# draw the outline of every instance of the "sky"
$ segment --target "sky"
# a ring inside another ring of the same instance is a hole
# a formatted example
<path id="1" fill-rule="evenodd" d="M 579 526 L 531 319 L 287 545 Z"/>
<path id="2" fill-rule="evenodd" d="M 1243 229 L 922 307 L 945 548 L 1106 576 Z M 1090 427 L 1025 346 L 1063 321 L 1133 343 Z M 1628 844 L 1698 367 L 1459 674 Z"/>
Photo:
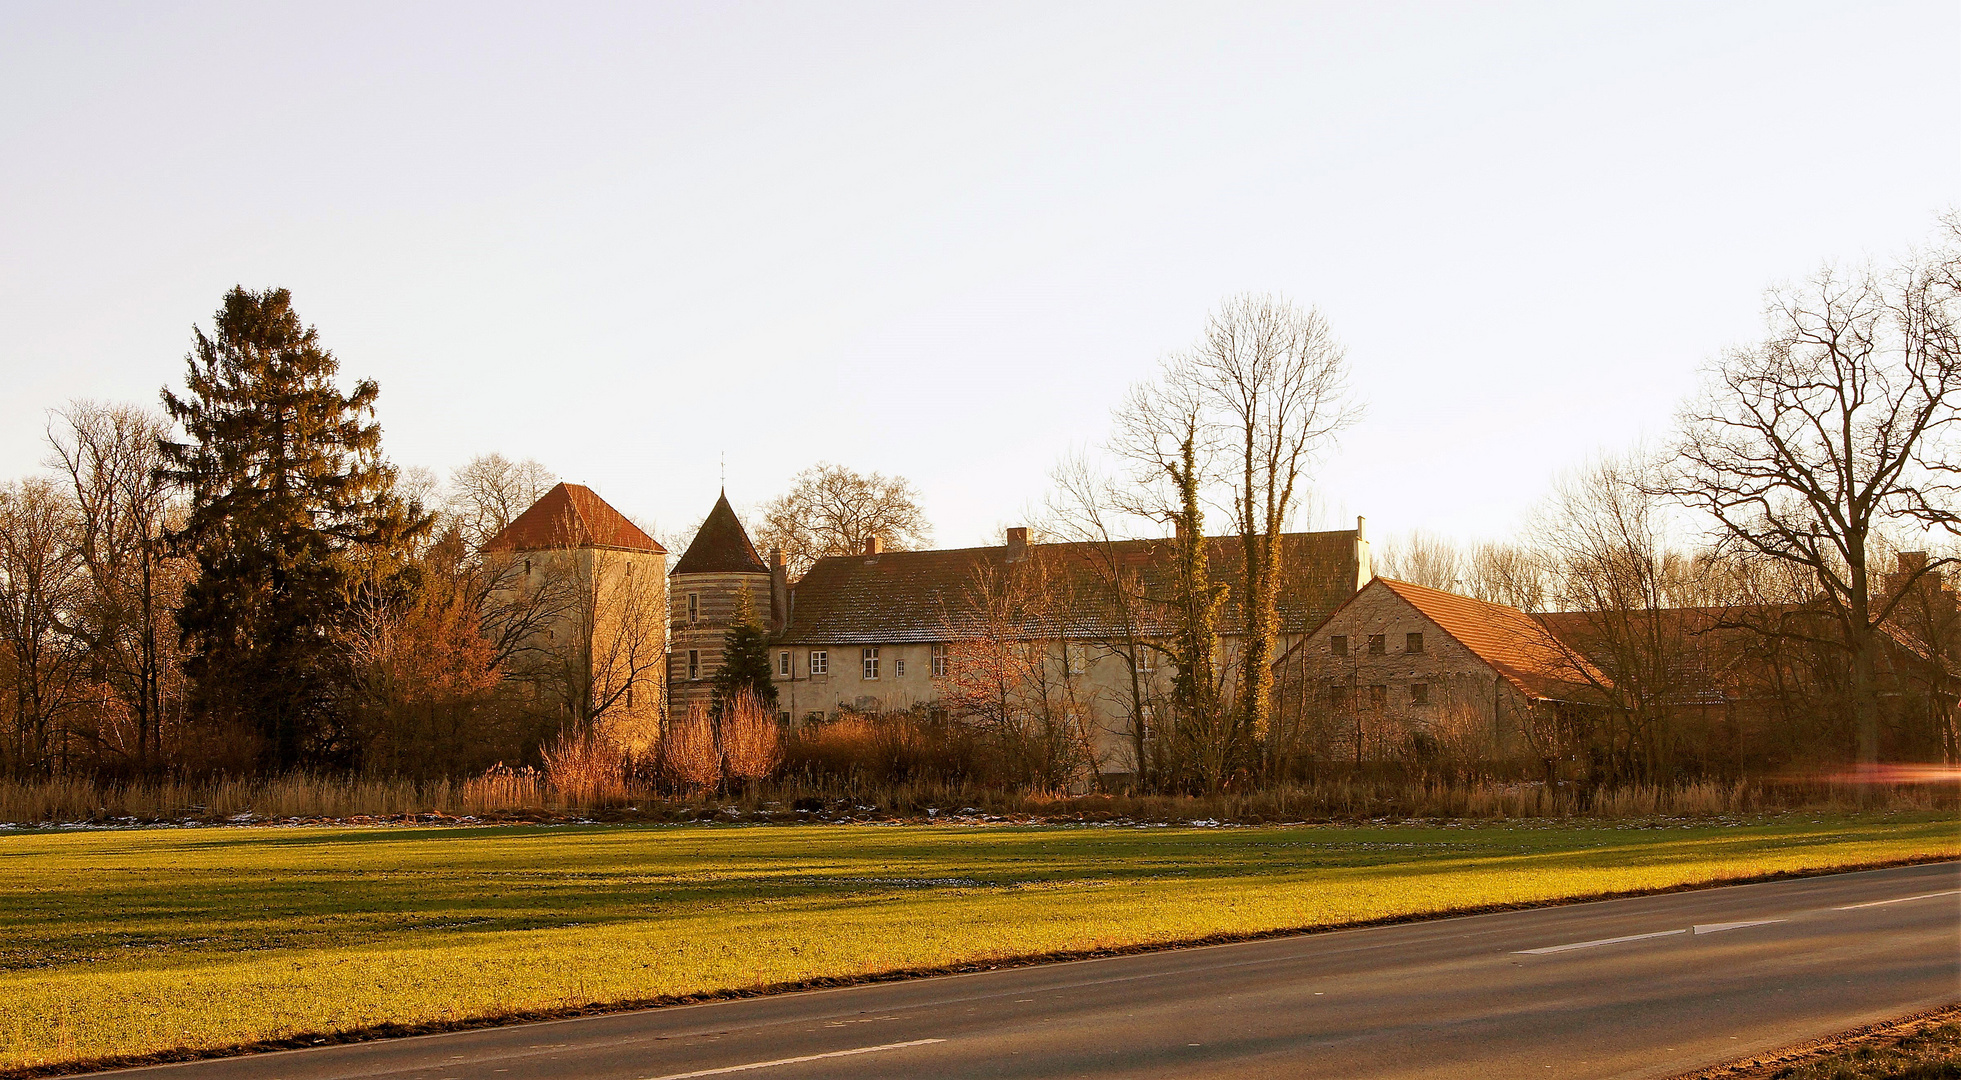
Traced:
<path id="1" fill-rule="evenodd" d="M 0 2 L 0 478 L 38 469 L 49 409 L 78 398 L 153 404 L 229 288 L 286 286 L 351 380 L 378 379 L 385 451 L 396 463 L 445 471 L 482 452 L 537 460 L 664 532 L 699 521 L 722 479 L 737 506 L 760 505 L 818 460 L 910 478 L 944 547 L 991 543 L 1043 498 L 1058 459 L 1103 443 L 1112 407 L 1229 294 L 1272 291 L 1321 310 L 1346 346 L 1363 418 L 1314 467 L 1312 526 L 1337 527 L 1365 514 L 1373 537 L 1420 528 L 1463 539 L 1513 535 L 1562 469 L 1666 432 L 1700 365 L 1761 332 L 1764 289 L 1836 261 L 1886 260 L 1930 238 L 1937 215 L 1961 202 L 1961 5 L 1951 3 L 1154 4 L 1150 3 L 108 4 Z"/>

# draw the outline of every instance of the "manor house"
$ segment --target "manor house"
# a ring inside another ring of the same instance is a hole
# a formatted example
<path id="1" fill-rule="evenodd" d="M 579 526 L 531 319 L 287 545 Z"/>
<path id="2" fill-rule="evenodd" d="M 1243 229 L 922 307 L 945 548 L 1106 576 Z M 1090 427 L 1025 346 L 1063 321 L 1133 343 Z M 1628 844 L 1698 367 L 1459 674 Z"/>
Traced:
<path id="1" fill-rule="evenodd" d="M 719 497 L 694 539 L 663 577 L 667 552 L 587 488 L 562 483 L 487 546 L 531 570 L 548 559 L 573 568 L 589 601 L 576 619 L 553 624 L 548 652 L 567 670 L 585 669 L 581 692 L 608 695 L 618 709 L 631 698 L 641 725 L 649 709 L 676 716 L 707 704 L 729 627 L 746 618 L 769 628 L 779 716 L 788 725 L 819 721 L 846 711 L 879 712 L 940 703 L 956 684 L 959 659 L 985 646 L 1021 665 L 1026 691 L 1092 733 L 1101 772 L 1127 774 L 1175 675 L 1156 645 L 1172 636 L 1168 599 L 1173 542 L 1137 539 L 1104 544 L 1033 543 L 1025 528 L 1010 529 L 1003 545 L 946 550 L 884 551 L 875 539 L 860 553 L 821 559 L 793 582 L 778 552 L 765 564 L 725 496 Z M 1284 534 L 1276 656 L 1290 649 L 1373 577 L 1361 519 L 1354 529 Z M 1232 678 L 1243 620 L 1233 583 L 1240 557 L 1236 537 L 1208 540 L 1208 564 L 1224 595 L 1217 615 L 1223 676 Z M 636 610 L 657 603 L 668 613 L 657 637 L 636 650 L 622 644 L 621 626 L 640 625 Z M 595 700 L 572 708 L 586 715 L 608 712 Z M 663 659 L 657 674 L 644 660 L 656 646 Z M 641 592 L 622 587 L 638 570 Z"/>

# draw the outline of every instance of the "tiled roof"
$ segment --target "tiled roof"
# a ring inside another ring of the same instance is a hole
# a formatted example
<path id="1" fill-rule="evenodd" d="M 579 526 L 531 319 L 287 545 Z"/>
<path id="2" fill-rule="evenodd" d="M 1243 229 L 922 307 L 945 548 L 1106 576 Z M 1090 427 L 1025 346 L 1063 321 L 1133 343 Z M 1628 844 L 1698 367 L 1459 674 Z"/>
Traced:
<path id="1" fill-rule="evenodd" d="M 1802 642 L 1829 637 L 1835 630 L 1822 606 L 1795 604 L 1752 604 L 1721 607 L 1666 608 L 1652 612 L 1653 625 L 1644 612 L 1622 614 L 1585 611 L 1546 613 L 1536 617 L 1568 645 L 1584 653 L 1611 676 L 1618 662 L 1641 665 L 1638 678 L 1652 685 L 1644 688 L 1676 702 L 1715 702 L 1760 692 L 1775 681 L 1772 641 L 1784 634 Z M 1961 672 L 1913 630 L 1893 619 L 1876 627 L 1881 650 L 1876 658 L 1882 677 L 1905 675 L 1909 666 Z M 1615 647 L 1615 638 L 1631 635 L 1639 640 Z M 1659 642 L 1647 639 L 1652 630 L 1662 636 Z"/>
<path id="2" fill-rule="evenodd" d="M 1551 700 L 1572 700 L 1594 685 L 1609 685 L 1605 676 L 1584 657 L 1557 637 L 1547 625 L 1518 609 L 1396 580 L 1377 578 L 1372 582 L 1394 592 L 1486 663 L 1528 697 Z"/>
<path id="3" fill-rule="evenodd" d="M 664 553 L 665 549 L 586 486 L 560 482 L 486 544 L 486 550 L 542 550 L 566 548 L 597 547 Z"/>
<path id="4" fill-rule="evenodd" d="M 1033 544 L 1023 562 L 1009 564 L 1006 546 L 832 557 L 819 560 L 794 587 L 789 624 L 778 640 L 803 644 L 932 642 L 1001 632 L 1020 636 L 1097 638 L 1121 633 L 1126 623 L 1121 597 L 1107 583 L 1117 578 L 1132 582 L 1137 601 L 1130 617 L 1143 636 L 1162 637 L 1170 632 L 1172 540 L 1134 540 L 1105 544 Z M 1277 603 L 1282 633 L 1298 633 L 1319 622 L 1354 591 L 1357 575 L 1356 534 L 1352 531 L 1284 534 L 1282 585 Z M 1231 588 L 1241 562 L 1238 538 L 1212 538 L 1207 547 L 1212 581 L 1230 590 L 1216 622 L 1221 633 L 1232 634 L 1243 620 Z M 1021 605 L 989 603 L 1039 576 L 1051 602 Z"/>
<path id="5" fill-rule="evenodd" d="M 690 545 L 671 571 L 670 576 L 698 573 L 768 573 L 768 569 L 758 556 L 741 523 L 723 493 L 719 498 Z"/>

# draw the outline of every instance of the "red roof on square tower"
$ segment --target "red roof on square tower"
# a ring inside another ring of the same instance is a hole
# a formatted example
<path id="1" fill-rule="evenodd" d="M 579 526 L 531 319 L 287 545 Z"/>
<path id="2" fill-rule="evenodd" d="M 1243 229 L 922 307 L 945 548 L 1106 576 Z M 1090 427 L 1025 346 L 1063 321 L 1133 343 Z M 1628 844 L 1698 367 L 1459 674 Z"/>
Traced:
<path id="1" fill-rule="evenodd" d="M 767 574 L 769 570 L 758 556 L 745 530 L 723 493 L 703 523 L 692 542 L 671 571 L 670 576 L 698 573 L 748 573 Z"/>
<path id="2" fill-rule="evenodd" d="M 597 547 L 665 554 L 667 550 L 586 486 L 560 482 L 485 545 L 486 550 L 539 550 Z"/>

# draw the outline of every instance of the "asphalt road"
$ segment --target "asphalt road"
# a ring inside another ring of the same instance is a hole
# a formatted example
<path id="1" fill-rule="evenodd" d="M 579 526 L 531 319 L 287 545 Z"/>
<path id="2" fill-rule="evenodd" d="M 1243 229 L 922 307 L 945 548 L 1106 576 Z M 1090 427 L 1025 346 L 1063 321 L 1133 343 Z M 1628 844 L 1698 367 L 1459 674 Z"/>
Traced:
<path id="1" fill-rule="evenodd" d="M 187 1064 L 125 1073 L 188 1080 L 322 1080 L 351 1077 L 654 1080 L 725 1076 L 770 1080 L 818 1078 L 1265 1077 L 1415 1078 L 1662 1077 L 1890 1017 L 1961 1001 L 1961 863 L 1947 863 L 1444 920 Z"/>

